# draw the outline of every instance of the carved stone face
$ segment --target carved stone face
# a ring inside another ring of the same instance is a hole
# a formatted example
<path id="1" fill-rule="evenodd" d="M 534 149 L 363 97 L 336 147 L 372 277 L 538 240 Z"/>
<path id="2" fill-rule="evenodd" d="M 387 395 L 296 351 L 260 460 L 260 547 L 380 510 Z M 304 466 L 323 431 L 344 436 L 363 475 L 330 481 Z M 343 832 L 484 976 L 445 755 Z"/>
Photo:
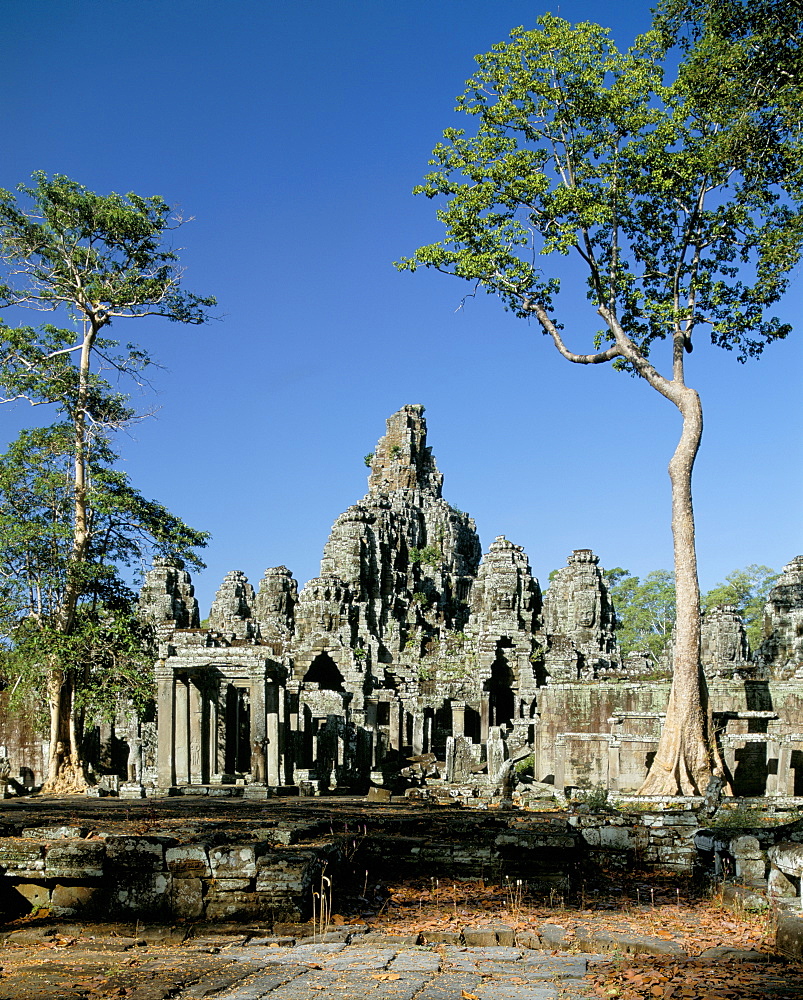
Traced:
<path id="1" fill-rule="evenodd" d="M 596 618 L 596 595 L 585 593 L 577 596 L 575 606 L 575 618 L 577 626 L 585 628 L 589 628 L 594 625 Z"/>

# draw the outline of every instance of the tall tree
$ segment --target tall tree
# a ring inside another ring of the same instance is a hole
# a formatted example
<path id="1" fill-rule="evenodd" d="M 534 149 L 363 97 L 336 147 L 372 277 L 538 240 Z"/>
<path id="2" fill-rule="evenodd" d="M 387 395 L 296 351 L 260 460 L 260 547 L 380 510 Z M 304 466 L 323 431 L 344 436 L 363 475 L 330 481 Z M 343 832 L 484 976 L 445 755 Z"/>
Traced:
<path id="1" fill-rule="evenodd" d="M 724 581 L 703 595 L 702 602 L 704 612 L 721 605 L 731 605 L 735 607 L 743 620 L 751 649 L 755 651 L 762 640 L 763 612 L 769 593 L 779 576 L 777 572 L 764 565 L 751 564 L 743 569 L 733 571 L 726 576 Z"/>
<path id="2" fill-rule="evenodd" d="M 652 571 L 642 580 L 618 568 L 605 573 L 610 582 L 609 592 L 613 601 L 617 620 L 617 640 L 622 653 L 646 652 L 657 664 L 670 649 L 676 616 L 675 586 L 673 574 L 665 570 Z"/>
<path id="3" fill-rule="evenodd" d="M 509 41 L 476 58 L 478 66 L 456 108 L 477 122 L 473 135 L 456 128 L 447 129 L 430 162 L 434 168 L 415 192 L 443 200 L 437 214 L 446 231 L 443 241 L 422 247 L 397 266 L 412 271 L 422 266 L 453 274 L 498 297 L 517 317 L 534 320 L 567 362 L 584 365 L 611 364 L 636 376 L 676 407 L 681 419 L 680 439 L 669 464 L 677 609 L 673 686 L 660 744 L 642 792 L 669 794 L 701 792 L 721 765 L 710 724 L 705 684 L 700 668 L 700 604 L 691 485 L 692 471 L 703 431 L 700 396 L 686 380 L 687 357 L 696 331 L 707 330 L 714 345 L 736 352 L 739 361 L 758 356 L 766 344 L 786 336 L 790 328 L 767 313 L 786 290 L 788 272 L 799 259 L 803 234 L 803 212 L 781 196 L 777 186 L 789 148 L 788 136 L 768 128 L 761 156 L 756 155 L 754 119 L 739 106 L 720 101 L 708 108 L 695 99 L 684 75 L 665 86 L 661 67 L 665 39 L 656 32 L 642 36 L 627 53 L 619 53 L 603 28 L 544 16 L 535 31 L 513 30 Z M 560 277 L 545 275 L 540 258 L 547 255 L 554 269 L 571 253 L 587 275 L 587 297 L 603 328 L 589 331 L 590 345 L 578 350 L 570 346 L 561 323 Z"/>
<path id="4" fill-rule="evenodd" d="M 183 323 L 202 323 L 215 299 L 199 297 L 182 289 L 177 254 L 164 243 L 178 223 L 162 198 L 96 194 L 62 175 L 49 178 L 41 172 L 33 175 L 33 186 L 19 186 L 19 198 L 0 188 L 0 306 L 46 311 L 67 322 L 63 328 L 49 323 L 40 327 L 0 325 L 0 382 L 8 400 L 26 400 L 34 405 L 50 404 L 61 419 L 59 437 L 69 434 L 70 502 L 67 551 L 53 555 L 61 564 L 54 576 L 45 622 L 49 631 L 62 643 L 75 634 L 82 597 L 86 593 L 93 548 L 102 519 L 97 520 L 91 479 L 93 455 L 107 446 L 108 435 L 135 416 L 126 397 L 104 377 L 104 372 L 139 379 L 152 360 L 144 347 L 120 343 L 105 334 L 115 320 L 159 316 Z M 46 661 L 51 727 L 49 777 L 55 778 L 57 744 L 71 742 L 66 729 L 71 693 L 56 639 Z M 107 480 L 106 500 L 127 490 L 133 503 L 132 489 L 101 460 L 97 474 Z M 35 472 L 31 482 L 42 486 Z M 196 545 L 204 539 L 196 533 Z"/>

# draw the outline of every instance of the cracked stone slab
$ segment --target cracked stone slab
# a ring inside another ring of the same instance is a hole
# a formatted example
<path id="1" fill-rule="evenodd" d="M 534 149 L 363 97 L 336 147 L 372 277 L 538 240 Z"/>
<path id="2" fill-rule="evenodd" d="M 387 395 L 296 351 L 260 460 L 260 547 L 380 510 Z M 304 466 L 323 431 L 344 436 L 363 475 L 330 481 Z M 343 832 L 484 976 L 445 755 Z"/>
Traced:
<path id="1" fill-rule="evenodd" d="M 273 996 L 277 990 L 283 987 L 294 979 L 302 975 L 302 969 L 287 969 L 262 971 L 247 976 L 230 989 L 217 995 L 218 1000 L 259 1000 L 269 994 Z"/>
<path id="2" fill-rule="evenodd" d="M 480 976 L 476 974 L 465 974 L 461 973 L 453 974 L 443 973 L 424 986 L 420 993 L 416 995 L 415 1000 L 464 1000 L 463 994 L 467 992 L 478 996 L 477 991 L 478 985 L 482 981 Z"/>
<path id="3" fill-rule="evenodd" d="M 559 995 L 558 987 L 552 985 L 540 985 L 536 986 L 504 983 L 496 980 L 483 980 L 474 992 L 479 1000 L 556 1000 Z"/>
<path id="4" fill-rule="evenodd" d="M 532 955 L 527 955 L 519 965 L 520 974 L 529 976 L 536 975 L 553 976 L 559 978 L 579 979 L 586 975 L 587 969 L 587 958 L 583 956 L 554 956 L 542 953 L 536 953 Z"/>
<path id="5" fill-rule="evenodd" d="M 396 955 L 396 949 L 365 948 L 352 946 L 345 949 L 342 953 L 326 959 L 321 962 L 327 969 L 344 970 L 352 969 L 359 970 L 364 969 L 383 970 Z"/>
<path id="6" fill-rule="evenodd" d="M 410 951 L 408 952 L 401 952 L 388 964 L 389 971 L 396 972 L 430 972 L 434 973 L 440 971 L 441 965 L 441 956 L 436 952 Z"/>
<path id="7" fill-rule="evenodd" d="M 269 961 L 280 963 L 287 963 L 299 965 L 310 964 L 322 964 L 328 959 L 343 951 L 348 946 L 344 943 L 305 944 L 290 948 L 269 948 Z M 248 945 L 243 947 L 244 953 L 249 951 Z M 263 951 L 268 951 L 266 947 Z"/>

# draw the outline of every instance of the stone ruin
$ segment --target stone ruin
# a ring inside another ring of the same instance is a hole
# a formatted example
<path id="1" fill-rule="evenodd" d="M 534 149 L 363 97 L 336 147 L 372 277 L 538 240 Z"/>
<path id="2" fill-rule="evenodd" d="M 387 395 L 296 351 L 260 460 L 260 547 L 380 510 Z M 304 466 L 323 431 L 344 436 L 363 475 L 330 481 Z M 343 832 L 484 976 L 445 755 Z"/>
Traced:
<path id="1" fill-rule="evenodd" d="M 336 519 L 324 550 L 320 574 L 300 590 L 286 566 L 268 568 L 256 591 L 241 571 L 227 573 L 202 628 L 190 577 L 181 564 L 158 560 L 148 574 L 140 596 L 141 614 L 153 623 L 158 642 L 156 723 L 134 723 L 127 741 L 132 755 L 119 794 L 134 796 L 240 785 L 245 796 L 260 798 L 281 790 L 313 794 L 343 790 L 381 795 L 406 788 L 409 796 L 520 799 L 600 784 L 623 793 L 640 787 L 656 749 L 670 684 L 645 655 L 619 655 L 615 612 L 597 556 L 589 548 L 576 549 L 543 595 L 523 548 L 500 535 L 483 555 L 474 520 L 442 498 L 443 479 L 428 443 L 422 406 L 408 405 L 392 415 L 372 457 L 367 495 Z M 702 658 L 726 761 L 742 793 L 803 796 L 803 556 L 788 565 L 766 604 L 764 642 L 753 656 L 734 608 L 716 608 L 703 619 Z"/>

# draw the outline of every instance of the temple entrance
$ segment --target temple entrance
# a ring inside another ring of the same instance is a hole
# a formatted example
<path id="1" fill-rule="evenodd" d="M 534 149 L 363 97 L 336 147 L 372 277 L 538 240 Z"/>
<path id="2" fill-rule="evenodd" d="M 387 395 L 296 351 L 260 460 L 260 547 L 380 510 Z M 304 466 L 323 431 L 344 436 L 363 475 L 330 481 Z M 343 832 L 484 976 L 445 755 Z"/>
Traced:
<path id="1" fill-rule="evenodd" d="M 344 688 L 344 679 L 333 659 L 325 652 L 321 652 L 312 662 L 303 678 L 304 683 L 316 683 L 320 690 L 338 691 L 342 692 Z"/>
<path id="2" fill-rule="evenodd" d="M 248 689 L 228 684 L 226 691 L 225 718 L 225 773 L 230 774 L 250 772 L 251 767 L 251 742 L 250 693 Z"/>
<path id="3" fill-rule="evenodd" d="M 512 648 L 512 641 L 504 636 L 497 644 L 496 657 L 492 665 L 490 679 L 486 681 L 485 688 L 488 692 L 489 704 L 489 726 L 508 726 L 512 724 L 515 714 L 515 697 L 513 689 L 515 678 L 506 654 L 506 650 Z"/>

